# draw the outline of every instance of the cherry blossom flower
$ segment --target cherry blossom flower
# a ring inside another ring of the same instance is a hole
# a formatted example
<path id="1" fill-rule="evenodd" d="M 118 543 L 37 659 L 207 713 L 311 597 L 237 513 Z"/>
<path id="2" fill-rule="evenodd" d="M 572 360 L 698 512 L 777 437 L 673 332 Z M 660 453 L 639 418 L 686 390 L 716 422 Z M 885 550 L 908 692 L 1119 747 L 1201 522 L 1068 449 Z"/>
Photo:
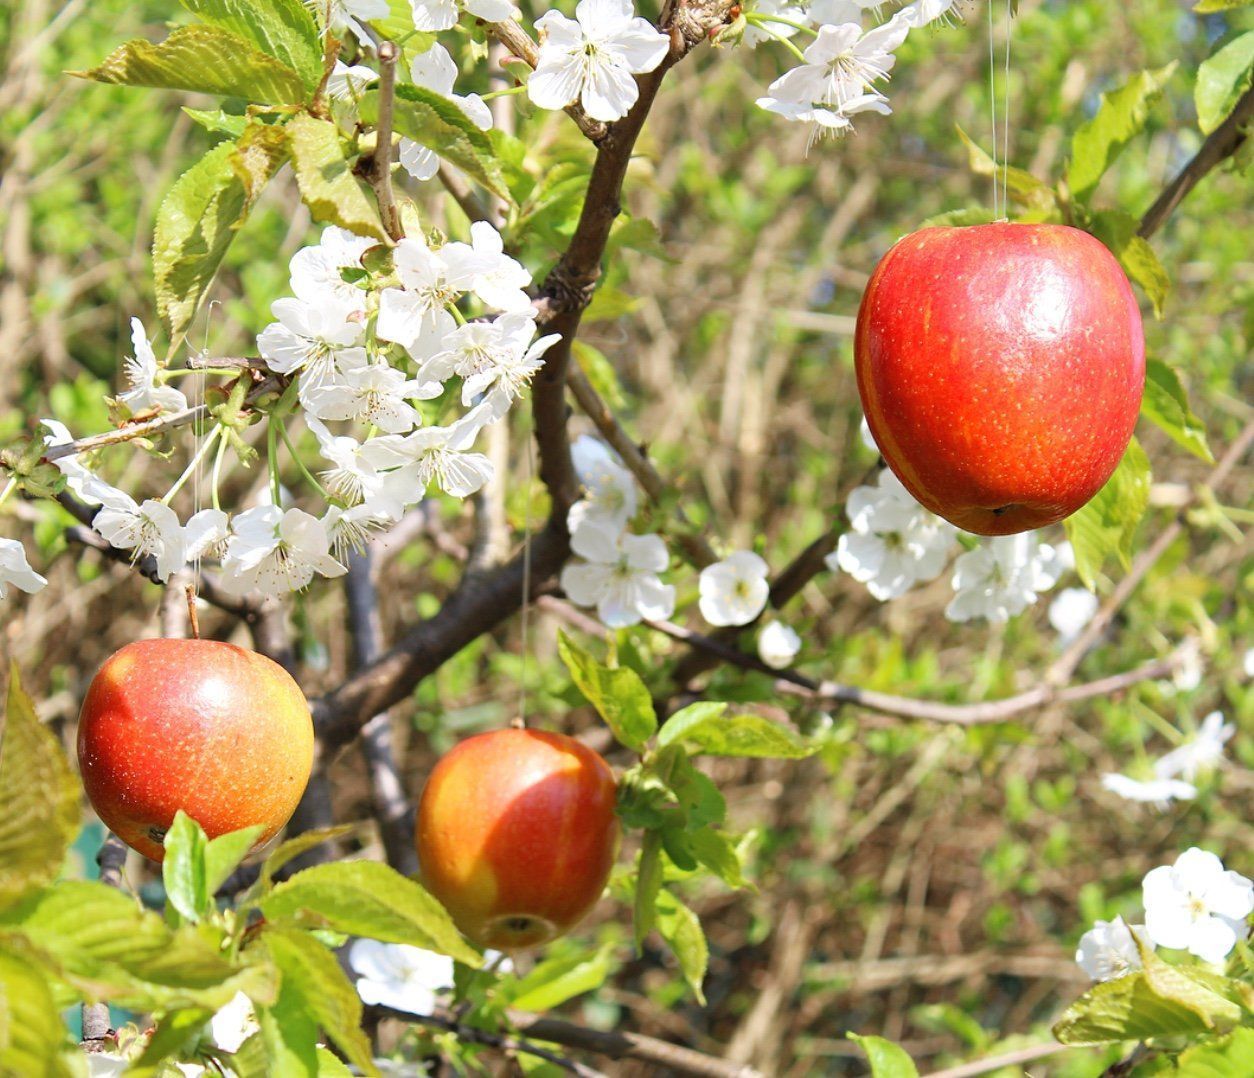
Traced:
<path id="1" fill-rule="evenodd" d="M 1205 668 L 1205 664 L 1200 642 L 1197 637 L 1188 637 L 1179 649 L 1179 662 L 1170 680 L 1156 682 L 1170 694 L 1193 692 L 1200 686 Z"/>
<path id="2" fill-rule="evenodd" d="M 415 29 L 430 32 L 451 29 L 457 22 L 460 8 L 475 17 L 490 23 L 508 20 L 513 16 L 514 8 L 510 0 L 442 0 L 409 0 Z"/>
<path id="3" fill-rule="evenodd" d="M 1159 759 L 1154 766 L 1155 776 L 1161 779 L 1170 779 L 1180 776 L 1188 782 L 1193 782 L 1199 773 L 1213 768 L 1222 762 L 1225 744 L 1235 733 L 1235 724 L 1225 724 L 1222 713 L 1215 711 L 1205 717 L 1200 728 L 1195 735 Z"/>
<path id="4" fill-rule="evenodd" d="M 1095 981 L 1109 981 L 1125 976 L 1142 968 L 1143 964 L 1134 935 L 1147 947 L 1152 950 L 1154 944 L 1147 938 L 1145 925 L 1127 925 L 1118 915 L 1113 921 L 1096 921 L 1093 927 L 1081 937 L 1074 959 L 1084 972 Z"/>
<path id="5" fill-rule="evenodd" d="M 503 240 L 499 232 L 490 223 L 481 221 L 471 224 L 472 278 L 468 289 L 491 309 L 509 312 L 531 311 L 532 303 L 525 291 L 532 281 L 529 271 L 513 258 L 505 254 Z"/>
<path id="6" fill-rule="evenodd" d="M 124 1057 L 114 1053 L 95 1052 L 85 1054 L 89 1078 L 119 1078 L 127 1072 L 131 1065 L 130 1061 Z"/>
<path id="7" fill-rule="evenodd" d="M 769 595 L 768 564 L 758 555 L 750 551 L 736 551 L 721 561 L 703 568 L 699 576 L 699 608 L 706 621 L 715 626 L 745 625 L 755 619 L 765 607 Z"/>
<path id="8" fill-rule="evenodd" d="M 416 489 L 420 496 L 432 482 L 446 493 L 455 497 L 464 498 L 479 491 L 493 476 L 493 465 L 484 454 L 469 451 L 482 428 L 493 419 L 488 405 L 478 406 L 450 425 L 422 427 L 404 439 L 404 450 L 416 464 Z"/>
<path id="9" fill-rule="evenodd" d="M 467 117 L 482 131 L 492 127 L 492 116 L 487 104 L 476 94 L 461 96 L 453 92 L 458 70 L 455 62 L 443 46 L 435 43 L 428 51 L 416 55 L 411 62 L 410 72 L 413 84 L 433 91 L 455 103 Z M 399 142 L 399 161 L 402 167 L 417 180 L 424 181 L 436 176 L 439 166 L 439 158 L 435 151 L 411 139 L 402 137 Z M 455 6 L 450 2 L 447 6 L 451 9 Z"/>
<path id="10" fill-rule="evenodd" d="M 309 413 L 321 420 L 354 420 L 372 425 L 389 434 L 405 434 L 421 422 L 421 416 L 408 400 L 412 398 L 429 399 L 440 394 L 440 385 L 406 379 L 405 373 L 384 363 L 372 363 L 365 360 L 364 353 L 346 368 L 343 363 L 345 353 L 341 355 L 341 371 L 337 377 L 310 390 L 305 401 L 305 406 Z"/>
<path id="11" fill-rule="evenodd" d="M 1052 587 L 1063 571 L 1056 548 L 1040 542 L 1033 532 L 985 539 L 980 546 L 959 556 L 955 563 L 952 584 L 956 594 L 946 607 L 945 616 L 951 620 L 961 622 L 982 617 L 993 623 L 1005 622 L 1036 602 L 1039 593 Z"/>
<path id="12" fill-rule="evenodd" d="M 24 546 L 17 540 L 0 537 L 0 599 L 5 598 L 7 586 L 11 584 L 22 591 L 32 594 L 42 589 L 47 583 L 46 579 L 34 571 L 29 564 Z"/>
<path id="13" fill-rule="evenodd" d="M 188 405 L 185 395 L 174 387 L 156 385 L 158 366 L 156 358 L 141 321 L 133 317 L 131 321 L 133 356 L 126 359 L 124 369 L 129 389 L 118 395 L 118 401 L 135 413 L 151 410 L 166 411 L 183 411 Z"/>
<path id="14" fill-rule="evenodd" d="M 662 620 L 670 617 L 674 610 L 675 588 L 661 582 L 658 575 L 668 567 L 669 560 L 664 543 L 658 535 L 620 534 L 588 520 L 571 535 L 572 552 L 586 560 L 566 565 L 561 574 L 561 586 L 571 601 L 580 606 L 595 606 L 602 622 L 609 628 L 624 628 L 643 620 Z"/>
<path id="15" fill-rule="evenodd" d="M 839 136 L 850 132 L 854 129 L 850 117 L 863 112 L 873 112 L 883 115 L 891 114 L 891 110 L 885 97 L 877 92 L 850 99 L 838 107 L 829 107 L 819 104 L 787 100 L 769 96 L 757 99 L 757 105 L 790 121 L 815 124 L 808 145 L 825 135 Z"/>
<path id="16" fill-rule="evenodd" d="M 431 1014 L 435 1007 L 437 995 L 452 988 L 454 979 L 454 963 L 451 958 L 410 945 L 385 943 L 370 939 L 358 939 L 350 946 L 348 958 L 350 966 L 359 976 L 356 986 L 360 997 L 367 1005 L 384 1006 L 414 1014 Z"/>
<path id="17" fill-rule="evenodd" d="M 395 521 L 394 516 L 379 509 L 376 505 L 368 502 L 345 508 L 335 505 L 329 505 L 321 520 L 328 538 L 333 556 L 341 562 L 346 562 L 351 551 L 363 553 L 372 533 Z"/>
<path id="18" fill-rule="evenodd" d="M 307 414 L 305 418 L 306 425 L 318 441 L 321 455 L 334 466 L 318 473 L 331 495 L 350 505 L 365 504 L 393 503 L 393 470 L 408 462 L 402 438 L 396 435 L 386 435 L 359 442 L 350 436 L 335 436 L 315 415 Z M 402 503 L 397 501 L 390 515 L 399 516 Z"/>
<path id="19" fill-rule="evenodd" d="M 349 310 L 363 313 L 366 308 L 366 293 L 342 277 L 342 269 L 361 269 L 361 255 L 376 242 L 333 225 L 324 229 L 318 245 L 302 248 L 292 257 L 289 266 L 291 288 L 296 298 L 314 306 L 324 305 L 329 299 L 337 300 Z"/>
<path id="20" fill-rule="evenodd" d="M 225 552 L 226 541 L 229 536 L 229 519 L 226 513 L 218 509 L 208 508 L 195 512 L 184 527 L 185 547 L 185 557 L 187 562 L 193 562 L 206 556 L 218 556 Z"/>
<path id="21" fill-rule="evenodd" d="M 1166 810 L 1173 800 L 1193 800 L 1197 794 L 1196 788 L 1187 782 L 1168 778 L 1156 778 L 1141 780 L 1118 773 L 1104 773 L 1101 777 L 1102 787 L 1128 801 L 1152 804 L 1161 811 Z"/>
<path id="22" fill-rule="evenodd" d="M 329 0 L 328 25 L 333 32 L 341 32 L 346 29 L 351 30 L 359 39 L 368 40 L 368 36 L 361 23 L 367 21 L 386 18 L 390 10 L 388 0 Z M 319 3 L 318 8 L 327 11 L 327 5 Z"/>
<path id="23" fill-rule="evenodd" d="M 947 24 L 952 21 L 960 21 L 960 16 L 956 9 L 958 0 L 916 0 L 902 8 L 898 15 L 909 27 L 916 28 L 938 21 Z"/>
<path id="24" fill-rule="evenodd" d="M 828 105 L 842 112 L 846 104 L 871 92 L 875 83 L 887 79 L 895 63 L 894 52 L 906 39 L 910 27 L 899 15 L 886 23 L 864 33 L 860 25 L 854 22 L 820 27 L 815 39 L 803 53 L 807 62 L 787 72 L 769 86 L 768 95 L 785 101 Z"/>
<path id="25" fill-rule="evenodd" d="M 332 72 L 327 82 L 327 93 L 334 100 L 345 100 L 357 97 L 372 83 L 379 78 L 378 73 L 366 65 L 348 65 L 337 59 Z"/>
<path id="26" fill-rule="evenodd" d="M 776 669 L 780 669 L 790 666 L 800 651 L 802 641 L 798 634 L 790 627 L 776 620 L 772 620 L 765 625 L 759 634 L 757 643 L 759 656 L 766 665 Z"/>
<path id="27" fill-rule="evenodd" d="M 236 516 L 222 565 L 224 586 L 236 594 L 243 594 L 254 590 L 266 596 L 280 596 L 308 587 L 315 574 L 336 578 L 347 569 L 330 555 L 330 540 L 323 522 L 300 509 L 292 508 L 285 511 L 267 503 Z"/>
<path id="28" fill-rule="evenodd" d="M 883 5 L 883 0 L 817 0 L 809 6 L 808 21 L 817 28 L 826 25 L 839 25 L 849 23 L 860 24 L 865 12 L 869 11 L 878 12 Z"/>
<path id="29" fill-rule="evenodd" d="M 592 521 L 612 531 L 622 532 L 631 518 L 636 514 L 638 493 L 633 476 L 603 442 L 582 434 L 572 443 L 571 452 L 576 473 L 584 489 L 584 497 L 572 507 L 568 515 L 568 524 L 573 532 L 585 521 Z"/>
<path id="30" fill-rule="evenodd" d="M 580 0 L 573 20 L 552 9 L 534 23 L 541 39 L 537 65 L 526 86 L 531 102 L 544 109 L 561 109 L 579 100 L 586 114 L 594 120 L 613 121 L 626 115 L 638 98 L 638 87 L 634 76 L 655 70 L 669 50 L 669 38 L 655 29 L 647 20 L 635 16 L 631 0 Z"/>
<path id="31" fill-rule="evenodd" d="M 132 550 L 132 561 L 151 554 L 156 562 L 157 576 L 163 582 L 168 581 L 171 575 L 186 564 L 186 539 L 183 527 L 176 513 L 167 505 L 159 501 L 150 499 L 137 506 L 132 499 L 128 506 L 110 505 L 102 507 L 92 520 L 92 527 L 115 548 Z"/>
<path id="32" fill-rule="evenodd" d="M 1193 847 L 1180 855 L 1173 865 L 1155 868 L 1145 876 L 1142 887 L 1148 937 L 1158 946 L 1186 950 L 1207 962 L 1220 963 L 1239 941 L 1248 937 L 1249 927 L 1245 920 L 1254 909 L 1254 883 L 1234 871 L 1226 870 L 1215 854 Z"/>
<path id="33" fill-rule="evenodd" d="M 955 530 L 947 523 L 918 504 L 890 470 L 880 471 L 876 487 L 860 486 L 851 493 L 846 506 L 852 529 L 840 537 L 836 551 L 825 559 L 829 568 L 843 570 L 865 585 L 876 599 L 887 600 L 902 595 L 918 582 L 932 580 L 940 574 L 955 542 Z"/>
<path id="34" fill-rule="evenodd" d="M 210 1020 L 210 1033 L 215 1045 L 224 1052 L 236 1053 L 248 1038 L 260 1030 L 251 999 L 242 992 L 237 992 L 231 1000 L 216 1012 Z"/>
<path id="35" fill-rule="evenodd" d="M 1065 588 L 1051 602 L 1048 612 L 1049 623 L 1058 632 L 1060 644 L 1065 645 L 1076 639 L 1092 619 L 1098 609 L 1098 600 L 1095 594 L 1084 588 Z"/>
<path id="36" fill-rule="evenodd" d="M 329 296 L 319 303 L 308 303 L 298 299 L 286 298 L 275 301 L 270 309 L 278 321 L 269 325 L 257 336 L 258 351 L 273 371 L 284 374 L 304 372 L 301 383 L 302 394 L 332 378 L 337 372 L 339 354 L 351 351 L 365 356 L 364 350 L 357 348 L 365 334 L 361 322 L 347 320 L 354 311 L 337 297 Z"/>
<path id="37" fill-rule="evenodd" d="M 380 295 L 376 333 L 382 339 L 400 343 L 417 359 L 436 351 L 442 338 L 454 329 L 456 324 L 448 310 L 471 286 L 475 273 L 473 250 L 468 245 L 454 243 L 435 250 L 420 239 L 408 237 L 398 242 L 393 251 L 394 266 L 403 288 L 385 288 Z"/>
<path id="38" fill-rule="evenodd" d="M 66 478 L 66 487 L 88 505 L 104 505 L 123 510 L 134 505 L 134 501 L 128 495 L 109 484 L 81 463 L 80 454 L 58 457 L 54 463 Z M 64 424 L 52 419 L 43 419 L 40 424 L 47 432 L 44 436 L 45 447 L 51 448 L 72 443 L 74 439 Z"/>

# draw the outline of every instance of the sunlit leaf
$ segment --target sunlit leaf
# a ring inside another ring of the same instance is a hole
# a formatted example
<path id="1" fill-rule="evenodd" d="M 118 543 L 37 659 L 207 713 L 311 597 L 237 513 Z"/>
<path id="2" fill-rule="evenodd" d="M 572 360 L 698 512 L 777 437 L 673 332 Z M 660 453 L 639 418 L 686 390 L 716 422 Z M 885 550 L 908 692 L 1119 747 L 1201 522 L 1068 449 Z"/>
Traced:
<path id="1" fill-rule="evenodd" d="M 1213 456 L 1209 447 L 1203 422 L 1191 411 L 1186 392 L 1177 370 L 1160 361 L 1151 359 L 1146 362 L 1146 383 L 1141 413 L 1168 434 L 1176 443 L 1207 462 L 1213 462 Z"/>
<path id="2" fill-rule="evenodd" d="M 621 743 L 636 751 L 640 751 L 657 728 L 657 718 L 648 689 L 635 671 L 627 667 L 610 668 L 599 662 L 560 629 L 558 639 L 559 654 L 581 692 L 596 709 Z"/>
<path id="3" fill-rule="evenodd" d="M 357 234 L 383 240 L 385 236 L 375 203 L 366 194 L 353 174 L 335 123 L 303 113 L 293 118 L 285 127 L 297 182 L 302 198 L 317 221 L 335 224 Z"/>
<path id="4" fill-rule="evenodd" d="M 702 702 L 691 705 L 672 716 L 662 727 L 657 741 L 661 746 L 682 742 L 695 752 L 726 756 L 794 759 L 806 757 L 817 751 L 792 727 L 762 716 L 747 714 L 726 715 L 728 704 Z"/>
<path id="5" fill-rule="evenodd" d="M 300 75 L 307 90 L 314 90 L 321 81 L 323 57 L 317 25 L 307 5 L 298 0 L 180 0 L 184 7 L 204 20 L 238 35 Z"/>
<path id="6" fill-rule="evenodd" d="M 1077 572 L 1086 586 L 1093 588 L 1097 574 L 1106 560 L 1113 555 L 1126 568 L 1130 565 L 1133 541 L 1137 527 L 1148 505 L 1151 472 L 1148 458 L 1134 437 L 1113 476 L 1091 501 L 1064 522 L 1067 534 L 1074 552 Z"/>

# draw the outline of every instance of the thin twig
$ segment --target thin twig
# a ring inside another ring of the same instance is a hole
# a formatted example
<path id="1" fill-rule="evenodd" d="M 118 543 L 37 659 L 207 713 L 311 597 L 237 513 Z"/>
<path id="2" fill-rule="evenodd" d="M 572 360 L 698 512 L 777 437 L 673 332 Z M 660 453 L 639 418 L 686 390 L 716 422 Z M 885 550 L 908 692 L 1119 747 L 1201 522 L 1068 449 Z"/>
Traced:
<path id="1" fill-rule="evenodd" d="M 380 66 L 379 107 L 376 129 L 376 140 L 370 177 L 381 219 L 388 236 L 395 242 L 405 237 L 399 210 L 395 200 L 391 176 L 393 120 L 396 66 L 399 50 L 393 41 L 384 40 L 377 43 L 377 54 Z"/>
<path id="2" fill-rule="evenodd" d="M 484 207 L 470 186 L 456 170 L 442 161 L 437 169 L 437 177 L 453 199 L 472 223 L 482 221 L 491 223 L 491 215 Z"/>
<path id="3" fill-rule="evenodd" d="M 998 1055 L 929 1073 L 925 1078 L 970 1078 L 1006 1067 L 1019 1065 L 1069 1050 L 1072 1046 L 1054 1042 L 1035 1045 Z"/>

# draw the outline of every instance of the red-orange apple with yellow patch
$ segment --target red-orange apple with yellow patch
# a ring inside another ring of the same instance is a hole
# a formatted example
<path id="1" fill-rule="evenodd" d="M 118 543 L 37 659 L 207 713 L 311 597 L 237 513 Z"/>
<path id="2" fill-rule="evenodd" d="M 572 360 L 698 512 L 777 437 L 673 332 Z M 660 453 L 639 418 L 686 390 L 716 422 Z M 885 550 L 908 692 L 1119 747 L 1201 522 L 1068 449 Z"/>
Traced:
<path id="1" fill-rule="evenodd" d="M 418 809 L 416 840 L 423 884 L 441 901 L 467 938 L 482 946 L 511 951 L 547 942 L 571 929 L 598 902 L 617 854 L 619 830 L 615 814 L 616 782 L 603 757 L 575 739 L 555 733 L 513 728 L 476 735 L 462 742 L 439 760 L 428 778 Z"/>
<path id="2" fill-rule="evenodd" d="M 164 857 L 163 838 L 180 808 L 212 837 L 250 826 L 264 826 L 257 848 L 272 838 L 288 821 L 305 789 L 312 767 L 314 736 L 308 703 L 292 677 L 272 659 L 227 643 L 198 639 L 151 639 L 127 644 L 105 662 L 89 686 L 80 715 L 77 744 L 81 775 L 88 797 L 103 822 L 128 845 L 157 862 Z"/>
<path id="3" fill-rule="evenodd" d="M 1110 478 L 1131 440 L 1144 387 L 1144 341 L 1140 312 L 1127 278 L 1112 252 L 1088 233 L 1062 225 L 1001 222 L 973 227 L 924 229 L 903 238 L 882 258 L 865 291 L 856 324 L 855 355 L 858 385 L 870 430 L 887 464 L 920 503 L 964 530 L 985 535 L 1011 534 L 1058 522 L 1086 504 Z"/>

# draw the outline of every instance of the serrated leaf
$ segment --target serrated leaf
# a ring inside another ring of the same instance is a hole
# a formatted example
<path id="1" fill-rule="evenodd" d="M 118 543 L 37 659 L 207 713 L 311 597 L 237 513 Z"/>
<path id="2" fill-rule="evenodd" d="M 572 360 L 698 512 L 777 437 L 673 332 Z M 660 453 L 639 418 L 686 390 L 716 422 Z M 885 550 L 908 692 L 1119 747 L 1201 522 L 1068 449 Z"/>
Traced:
<path id="1" fill-rule="evenodd" d="M 307 6 L 299 0 L 181 0 L 182 5 L 205 21 L 231 32 L 254 45 L 261 51 L 297 73 L 308 91 L 315 90 L 321 81 L 323 58 L 318 27 Z"/>
<path id="2" fill-rule="evenodd" d="M 304 997 L 295 978 L 281 982 L 277 1001 L 273 1005 L 258 1010 L 257 1016 L 266 1053 L 269 1074 L 288 1076 L 292 1078 L 317 1078 L 319 1067 L 316 1045 L 319 1038 L 318 1024 L 306 1009 Z"/>
<path id="3" fill-rule="evenodd" d="M 1176 69 L 1178 63 L 1174 61 L 1162 68 L 1142 71 L 1133 76 L 1124 86 L 1112 92 L 1103 94 L 1097 114 L 1076 131 L 1071 142 L 1071 157 L 1067 173 L 1071 195 L 1080 202 L 1087 201 L 1105 173 L 1128 142 L 1143 130 L 1152 107 L 1161 96 L 1163 88 Z"/>
<path id="4" fill-rule="evenodd" d="M 183 106 L 182 111 L 205 130 L 215 133 L 227 134 L 233 138 L 238 138 L 250 123 L 249 118 L 242 114 L 228 113 L 222 109 L 204 110 Z"/>
<path id="5" fill-rule="evenodd" d="M 1089 503 L 1063 522 L 1074 553 L 1077 573 L 1086 586 L 1092 589 L 1098 573 L 1107 559 L 1114 555 L 1125 569 L 1130 566 L 1133 541 L 1137 527 L 1148 505 L 1151 474 L 1149 459 L 1134 437 L 1120 464 L 1108 482 Z"/>
<path id="6" fill-rule="evenodd" d="M 602 948 L 592 955 L 581 954 L 546 960 L 538 964 L 512 987 L 510 1005 L 527 1011 L 548 1011 L 577 996 L 597 990 L 616 968 L 612 955 L 614 949 L 612 945 Z"/>
<path id="7" fill-rule="evenodd" d="M 213 148 L 179 178 L 167 194 L 158 211 L 153 242 L 153 265 L 158 309 L 167 326 L 173 351 L 181 343 L 232 239 L 246 204 L 246 193 L 231 163 L 236 147 L 228 141 Z"/>
<path id="8" fill-rule="evenodd" d="M 205 887 L 210 899 L 250 852 L 265 829 L 261 824 L 221 835 L 207 843 L 204 854 Z"/>
<path id="9" fill-rule="evenodd" d="M 688 833 L 689 848 L 700 863 L 730 887 L 737 889 L 750 887 L 751 883 L 745 878 L 739 849 L 729 836 L 710 827 L 706 827 Z"/>
<path id="10" fill-rule="evenodd" d="M 477 969 L 483 963 L 480 955 L 464 941 L 441 904 L 418 884 L 379 862 L 358 861 L 329 863 L 305 869 L 276 887 L 258 906 L 270 921 L 286 920 L 312 927 L 328 927 L 337 931 L 394 943 L 403 943 L 442 953 Z"/>
<path id="11" fill-rule="evenodd" d="M 268 891 L 270 882 L 278 870 L 295 858 L 323 843 L 351 834 L 355 829 L 353 824 L 335 826 L 308 831 L 283 842 L 264 859 L 258 885 L 264 891 Z"/>
<path id="12" fill-rule="evenodd" d="M 972 140 L 961 127 L 956 125 L 957 133 L 968 150 L 968 166 L 975 174 L 995 178 L 996 183 L 1004 186 L 1009 196 L 1022 205 L 1043 210 L 1053 209 L 1056 204 L 1054 189 L 1025 170 L 995 163 L 994 159 Z"/>
<path id="13" fill-rule="evenodd" d="M 1254 84 L 1254 29 L 1240 35 L 1228 42 L 1200 65 L 1194 91 L 1194 95 L 1199 127 L 1204 134 L 1208 134 L 1223 123 L 1241 97 Z"/>
<path id="14" fill-rule="evenodd" d="M 502 199 L 512 202 L 512 197 L 495 156 L 491 141 L 454 102 L 430 89 L 406 83 L 395 86 L 393 125 L 396 132 L 430 149 Z M 364 123 L 377 124 L 380 92 L 375 88 L 363 94 L 359 106 L 360 115 Z"/>
<path id="15" fill-rule="evenodd" d="M 657 914 L 657 900 L 661 887 L 663 872 L 661 835 L 656 831 L 646 831 L 642 840 L 633 905 L 634 940 L 637 953 L 642 949 L 644 941 L 655 925 Z"/>
<path id="16" fill-rule="evenodd" d="M 106 83 L 184 90 L 246 99 L 251 102 L 276 105 L 302 103 L 306 91 L 300 75 L 293 69 L 263 53 L 235 34 L 215 26 L 193 25 L 174 30 L 164 41 L 154 44 L 142 39 L 135 39 L 120 46 L 96 68 L 69 74 Z"/>
<path id="17" fill-rule="evenodd" d="M 256 122 L 248 125 L 236 140 L 236 148 L 230 159 L 230 163 L 242 185 L 245 193 L 245 205 L 243 213 L 247 213 L 271 178 L 275 175 L 287 159 L 288 153 L 287 137 L 284 129 L 281 125 Z"/>
<path id="18" fill-rule="evenodd" d="M 1124 211 L 1102 211 L 1092 215 L 1090 229 L 1116 256 L 1129 278 L 1139 285 L 1151 301 L 1156 317 L 1161 318 L 1163 307 L 1171 285 L 1170 277 L 1148 242 L 1137 233 L 1139 221 Z"/>
<path id="19" fill-rule="evenodd" d="M 207 912 L 209 904 L 206 876 L 205 855 L 208 839 L 200 825 L 179 809 L 163 841 L 164 855 L 162 866 L 162 878 L 168 902 L 188 921 L 196 922 Z"/>
<path id="20" fill-rule="evenodd" d="M 31 957 L 0 940 L 0 1074 L 34 1078 L 69 1078 L 85 1073 L 80 1057 L 73 1066 L 66 1049 L 70 1047 L 68 1032 L 58 1017 L 58 1009 L 51 987 L 40 968 L 31 961 Z"/>
<path id="21" fill-rule="evenodd" d="M 882 1037 L 849 1033 L 847 1038 L 858 1044 L 866 1053 L 871 1069 L 871 1078 L 917 1078 L 918 1072 L 913 1060 L 905 1050 L 893 1042 Z"/>
<path id="22" fill-rule="evenodd" d="M 619 742 L 637 752 L 641 751 L 657 728 L 657 717 L 647 688 L 635 671 L 626 667 L 610 668 L 600 663 L 571 639 L 565 632 L 558 630 L 558 651 L 577 687 L 603 718 Z"/>
<path id="23" fill-rule="evenodd" d="M 356 234 L 386 240 L 376 207 L 352 173 L 337 127 L 334 123 L 303 113 L 291 119 L 285 127 L 298 187 L 304 200 L 317 222 L 336 224 Z"/>
<path id="24" fill-rule="evenodd" d="M 1177 1056 L 1175 1073 L 1191 1078 L 1248 1078 L 1251 1062 L 1254 1058 L 1254 1029 L 1241 1027 L 1216 1040 L 1192 1046 Z"/>
<path id="25" fill-rule="evenodd" d="M 693 911 L 668 891 L 663 890 L 658 894 L 656 903 L 658 932 L 666 941 L 678 960 L 682 974 L 697 999 L 702 1005 L 706 1003 L 702 986 L 708 966 L 708 945 L 698 917 Z"/>
<path id="26" fill-rule="evenodd" d="M 1192 976 L 1187 968 L 1177 968 L 1167 963 L 1139 941 L 1138 946 L 1144 965 L 1143 974 L 1147 984 L 1158 997 L 1187 1008 L 1197 1014 L 1209 1028 L 1232 1025 L 1241 1019 L 1242 1010 L 1239 1005 Z"/>
<path id="27" fill-rule="evenodd" d="M 370 1043 L 361 1027 L 361 1000 L 334 955 L 310 936 L 296 929 L 269 924 L 262 935 L 263 944 L 281 975 L 280 1000 L 295 996 L 302 1010 L 322 1028 L 350 1061 L 368 1075 L 377 1075 L 370 1049 Z"/>
<path id="28" fill-rule="evenodd" d="M 662 746 L 683 742 L 695 752 L 726 756 L 795 759 L 807 757 L 817 751 L 792 727 L 764 717 L 750 714 L 726 715 L 728 704 L 701 702 L 683 709 L 668 719 L 659 733 L 658 744 Z"/>
<path id="29" fill-rule="evenodd" d="M 1207 462 L 1213 462 L 1213 456 L 1209 447 L 1203 422 L 1191 411 L 1185 389 L 1177 371 L 1162 361 L 1149 359 L 1146 364 L 1146 381 L 1141 414 L 1156 424 L 1179 445 Z"/>
<path id="30" fill-rule="evenodd" d="M 1089 1044 L 1143 1039 L 1205 1032 L 1209 1026 L 1193 1009 L 1159 996 L 1150 986 L 1142 971 L 1130 975 L 1096 985 L 1071 1005 L 1053 1027 L 1054 1036 L 1063 1044 Z"/>
<path id="31" fill-rule="evenodd" d="M 39 722 L 32 702 L 23 690 L 16 663 L 11 664 L 5 717 L 0 729 L 0 910 L 55 878 L 79 827 L 79 785 L 55 736 Z"/>

